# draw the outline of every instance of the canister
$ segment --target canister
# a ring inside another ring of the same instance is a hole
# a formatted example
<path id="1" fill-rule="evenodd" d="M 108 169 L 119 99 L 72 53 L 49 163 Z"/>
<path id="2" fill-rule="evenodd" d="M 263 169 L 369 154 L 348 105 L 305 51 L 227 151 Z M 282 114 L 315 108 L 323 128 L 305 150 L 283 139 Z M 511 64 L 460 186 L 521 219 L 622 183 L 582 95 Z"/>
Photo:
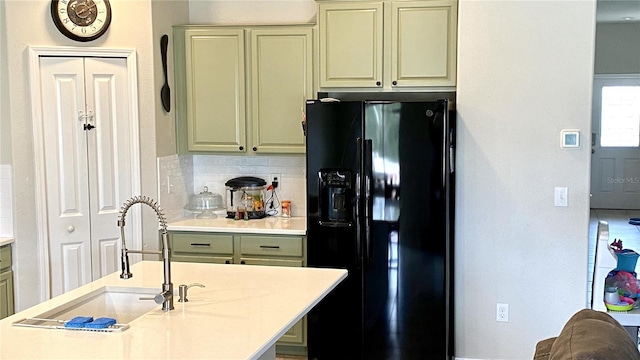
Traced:
<path id="1" fill-rule="evenodd" d="M 282 207 L 282 217 L 291 217 L 291 201 L 289 200 L 283 200 L 281 205 Z"/>

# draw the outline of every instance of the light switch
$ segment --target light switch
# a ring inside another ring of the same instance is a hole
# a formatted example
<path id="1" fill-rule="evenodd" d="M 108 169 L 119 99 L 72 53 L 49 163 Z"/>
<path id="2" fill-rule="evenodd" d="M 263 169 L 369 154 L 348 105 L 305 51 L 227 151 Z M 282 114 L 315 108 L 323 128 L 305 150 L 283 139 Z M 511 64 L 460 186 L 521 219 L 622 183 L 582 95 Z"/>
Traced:
<path id="1" fill-rule="evenodd" d="M 555 187 L 555 192 L 554 205 L 557 207 L 564 207 L 568 206 L 568 188 L 566 187 Z"/>

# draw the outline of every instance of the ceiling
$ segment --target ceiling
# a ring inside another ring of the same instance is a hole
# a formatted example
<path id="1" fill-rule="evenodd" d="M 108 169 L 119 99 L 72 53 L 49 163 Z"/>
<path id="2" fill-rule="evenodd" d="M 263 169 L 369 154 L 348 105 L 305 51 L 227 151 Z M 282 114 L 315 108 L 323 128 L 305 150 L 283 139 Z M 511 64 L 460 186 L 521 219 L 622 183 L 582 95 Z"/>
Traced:
<path id="1" fill-rule="evenodd" d="M 597 22 L 619 22 L 634 21 L 636 22 L 640 21 L 640 0 L 597 0 L 597 11 L 596 18 Z"/>

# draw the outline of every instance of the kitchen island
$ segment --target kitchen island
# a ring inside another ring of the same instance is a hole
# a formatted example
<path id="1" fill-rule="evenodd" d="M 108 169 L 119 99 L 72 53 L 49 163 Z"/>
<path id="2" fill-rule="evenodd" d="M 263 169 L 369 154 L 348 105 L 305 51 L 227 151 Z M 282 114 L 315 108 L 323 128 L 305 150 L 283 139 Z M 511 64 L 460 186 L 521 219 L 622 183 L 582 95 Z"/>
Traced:
<path id="1" fill-rule="evenodd" d="M 132 266 L 133 278 L 125 280 L 119 278 L 119 273 L 112 274 L 4 319 L 0 321 L 0 358 L 7 359 L 61 358 L 70 359 L 126 358 L 137 359 L 179 358 L 236 359 L 275 359 L 274 343 L 347 276 L 346 270 L 265 266 L 249 266 L 172 262 L 172 281 L 176 290 L 182 284 L 202 283 L 206 288 L 192 287 L 188 293 L 189 302 L 174 301 L 175 310 L 163 312 L 160 306 L 129 322 L 130 328 L 124 331 L 111 333 L 19 327 L 11 325 L 15 321 L 36 316 L 83 295 L 106 286 L 131 287 L 157 287 L 159 293 L 163 278 L 162 261 L 143 261 Z M 97 317 L 101 314 L 85 314 Z"/>

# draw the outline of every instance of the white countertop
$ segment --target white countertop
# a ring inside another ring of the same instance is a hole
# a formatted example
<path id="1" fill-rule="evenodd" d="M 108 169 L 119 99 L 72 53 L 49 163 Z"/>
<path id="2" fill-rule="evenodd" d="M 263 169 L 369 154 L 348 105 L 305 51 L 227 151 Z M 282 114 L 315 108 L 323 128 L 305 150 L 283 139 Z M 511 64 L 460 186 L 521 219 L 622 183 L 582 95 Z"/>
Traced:
<path id="1" fill-rule="evenodd" d="M 12 326 L 14 321 L 35 316 L 87 293 L 105 286 L 155 287 L 159 290 L 163 280 L 162 261 L 144 261 L 132 266 L 133 279 L 122 280 L 117 272 L 11 316 L 0 321 L 0 359 L 42 359 L 46 358 L 69 359 L 127 358 L 132 359 L 182 358 L 195 359 L 256 359 L 272 349 L 278 339 L 341 281 L 347 276 L 347 270 L 329 269 L 205 264 L 172 262 L 172 281 L 176 290 L 180 284 L 203 283 L 207 288 L 194 287 L 189 290 L 187 303 L 174 302 L 175 310 L 163 312 L 160 306 L 129 323 L 131 328 L 122 332 L 110 333 L 31 328 Z"/>
<path id="2" fill-rule="evenodd" d="M 4 237 L 0 237 L 0 246 L 2 246 L 10 244 L 14 242 L 15 240 L 14 238 Z"/>
<path id="3" fill-rule="evenodd" d="M 168 223 L 167 227 L 169 231 L 188 231 L 211 232 L 242 233 L 262 234 L 283 235 L 306 235 L 306 217 L 293 217 L 289 218 L 279 217 L 266 217 L 262 219 L 240 220 L 236 220 L 219 217 L 211 219 L 202 219 L 192 218 L 184 219 Z"/>

